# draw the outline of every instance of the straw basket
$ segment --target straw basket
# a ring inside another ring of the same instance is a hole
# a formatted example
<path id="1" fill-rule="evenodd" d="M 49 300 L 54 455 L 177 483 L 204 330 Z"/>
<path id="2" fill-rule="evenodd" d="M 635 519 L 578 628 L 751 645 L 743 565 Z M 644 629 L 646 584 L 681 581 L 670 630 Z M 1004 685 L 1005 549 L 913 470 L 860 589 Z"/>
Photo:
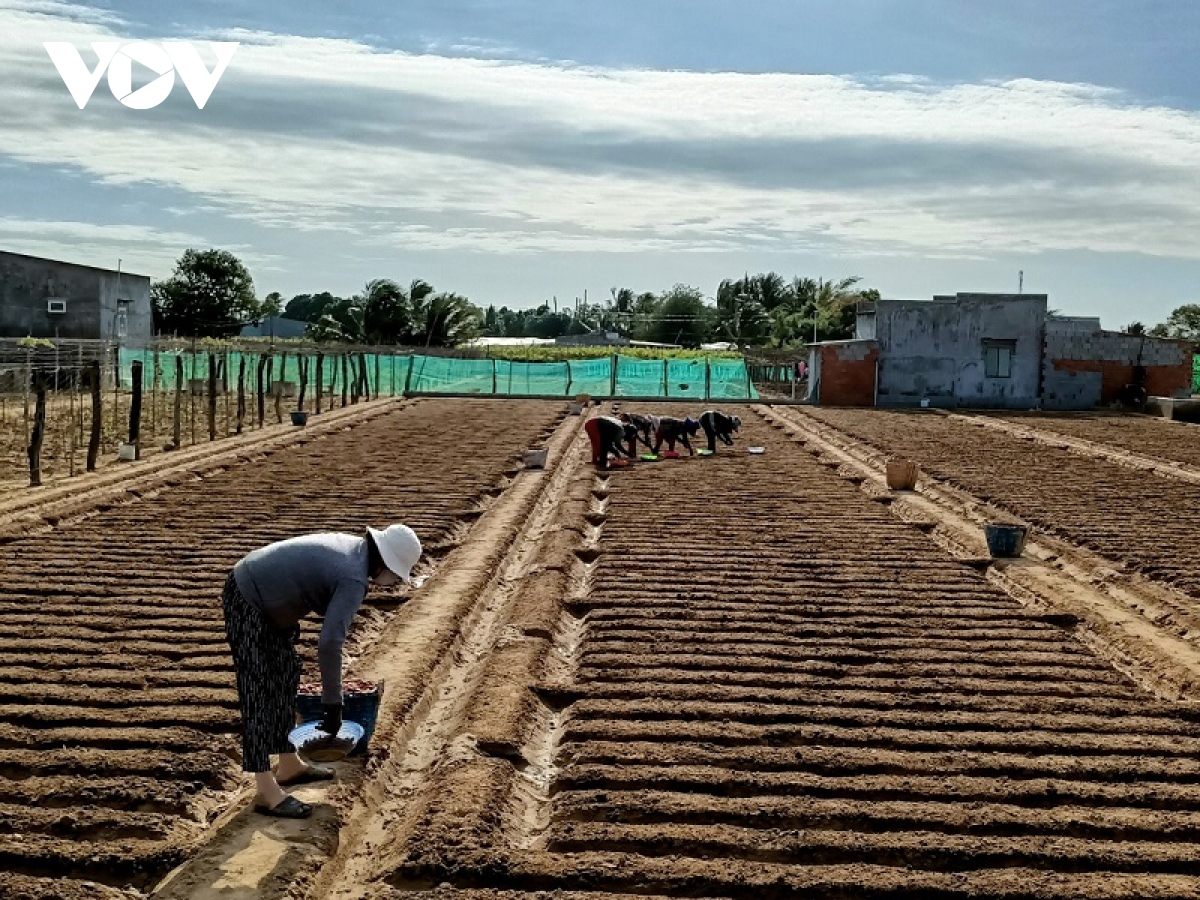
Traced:
<path id="1" fill-rule="evenodd" d="M 918 468 L 916 463 L 906 459 L 898 458 L 890 460 L 887 464 L 886 477 L 888 488 L 892 490 L 911 490 L 915 488 L 918 475 Z"/>

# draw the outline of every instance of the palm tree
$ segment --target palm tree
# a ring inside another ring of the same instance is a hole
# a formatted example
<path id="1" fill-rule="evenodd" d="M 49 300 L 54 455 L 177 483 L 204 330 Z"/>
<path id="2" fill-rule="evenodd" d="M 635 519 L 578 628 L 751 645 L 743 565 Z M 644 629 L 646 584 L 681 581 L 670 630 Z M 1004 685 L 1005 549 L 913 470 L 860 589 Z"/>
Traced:
<path id="1" fill-rule="evenodd" d="M 461 296 L 453 293 L 436 293 L 426 296 L 419 307 L 414 303 L 414 311 L 422 314 L 416 318 L 422 333 L 416 336 L 423 339 L 424 346 L 452 346 L 472 338 L 478 333 L 481 319 L 480 311 Z"/>
<path id="2" fill-rule="evenodd" d="M 364 342 L 379 344 L 398 344 L 411 329 L 411 322 L 408 299 L 403 288 L 391 279 L 376 279 L 366 285 L 362 294 L 355 298 L 356 304 L 362 311 Z"/>
<path id="3" fill-rule="evenodd" d="M 803 312 L 814 333 L 814 338 L 837 339 L 853 336 L 854 309 L 863 292 L 852 290 L 861 279 L 858 275 L 835 281 L 797 277 L 793 279 L 791 290 L 796 308 Z"/>

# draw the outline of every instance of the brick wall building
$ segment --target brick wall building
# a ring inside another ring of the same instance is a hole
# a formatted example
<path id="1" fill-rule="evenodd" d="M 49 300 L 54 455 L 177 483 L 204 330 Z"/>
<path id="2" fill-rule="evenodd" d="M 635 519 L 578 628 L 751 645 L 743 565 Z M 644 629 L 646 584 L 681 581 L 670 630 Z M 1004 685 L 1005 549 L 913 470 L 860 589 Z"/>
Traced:
<path id="1" fill-rule="evenodd" d="M 1046 295 L 960 294 L 925 301 L 882 301 L 859 311 L 855 340 L 815 343 L 809 350 L 814 382 L 809 396 L 820 405 L 859 406 L 927 406 L 951 408 L 992 408 L 1084 410 L 1110 405 L 1142 374 L 1148 395 L 1177 398 L 1190 396 L 1194 353 L 1189 342 L 1103 331 L 1097 318 L 1048 316 Z"/>

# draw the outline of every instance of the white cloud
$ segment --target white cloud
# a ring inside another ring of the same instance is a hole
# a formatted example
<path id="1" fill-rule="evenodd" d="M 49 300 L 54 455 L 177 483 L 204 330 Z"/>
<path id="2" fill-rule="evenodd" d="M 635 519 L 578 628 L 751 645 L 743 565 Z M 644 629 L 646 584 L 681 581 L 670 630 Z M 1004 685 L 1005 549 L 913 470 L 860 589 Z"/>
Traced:
<path id="1" fill-rule="evenodd" d="M 0 246 L 7 251 L 60 258 L 79 264 L 115 269 L 119 259 L 125 271 L 158 277 L 170 271 L 184 248 L 208 248 L 213 242 L 209 239 L 192 233 L 160 230 L 138 225 L 100 225 L 78 221 L 25 219 L 11 216 L 0 217 Z M 270 268 L 275 257 L 258 253 L 248 246 L 225 246 L 246 260 Z"/>
<path id="2" fill-rule="evenodd" d="M 383 51 L 351 41 L 244 32 L 205 35 L 243 42 L 205 110 L 132 112 L 114 104 L 102 84 L 83 113 L 73 105 L 39 41 L 120 39 L 119 24 L 86 7 L 0 1 L 0 153 L 23 162 L 74 167 L 109 185 L 152 184 L 185 191 L 198 205 L 271 228 L 339 232 L 368 245 L 506 253 L 562 250 L 617 251 L 832 247 L 844 252 L 979 256 L 1008 251 L 1089 250 L 1200 258 L 1200 116 L 1183 111 L 1143 106 L 1105 87 L 1018 80 L 1001 83 L 938 85 L 901 73 L 871 83 L 833 75 L 711 73 L 617 70 Z"/>

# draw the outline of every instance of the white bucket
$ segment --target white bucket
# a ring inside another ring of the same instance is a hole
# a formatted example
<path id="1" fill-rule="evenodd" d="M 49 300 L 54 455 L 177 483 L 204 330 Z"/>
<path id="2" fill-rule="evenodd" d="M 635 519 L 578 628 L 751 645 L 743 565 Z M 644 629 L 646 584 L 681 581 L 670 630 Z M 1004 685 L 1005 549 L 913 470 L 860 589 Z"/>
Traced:
<path id="1" fill-rule="evenodd" d="M 118 461 L 131 462 L 137 460 L 137 448 L 135 444 L 125 443 L 120 443 L 118 450 Z"/>

